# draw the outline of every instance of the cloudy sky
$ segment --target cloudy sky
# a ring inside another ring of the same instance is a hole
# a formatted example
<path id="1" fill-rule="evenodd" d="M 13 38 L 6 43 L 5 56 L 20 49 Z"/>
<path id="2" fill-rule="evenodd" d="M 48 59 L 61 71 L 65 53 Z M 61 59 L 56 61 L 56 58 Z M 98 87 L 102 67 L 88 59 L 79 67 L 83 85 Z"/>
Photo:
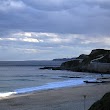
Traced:
<path id="1" fill-rule="evenodd" d="M 34 60 L 49 59 L 67 57 L 75 57 L 81 54 L 82 53 L 84 53 L 89 54 L 92 49 L 101 48 L 110 49 L 110 0 L 0 0 L 0 60 Z"/>

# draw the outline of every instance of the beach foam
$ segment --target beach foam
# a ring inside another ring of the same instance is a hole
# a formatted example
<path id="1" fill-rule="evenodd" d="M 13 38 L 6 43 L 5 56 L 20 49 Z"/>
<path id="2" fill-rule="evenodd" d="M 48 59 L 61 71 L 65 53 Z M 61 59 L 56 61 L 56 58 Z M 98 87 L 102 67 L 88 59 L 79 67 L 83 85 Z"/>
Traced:
<path id="1" fill-rule="evenodd" d="M 73 87 L 84 84 L 84 80 L 86 79 L 75 79 L 73 80 L 69 80 L 57 82 L 48 83 L 44 85 L 40 86 L 25 88 L 23 88 L 14 90 L 14 92 L 10 92 L 0 93 L 0 99 L 2 99 L 8 97 L 12 95 L 23 94 L 32 92 L 37 91 L 46 90 L 60 88 L 64 87 L 68 87 L 75 86 Z M 91 81 L 95 80 L 96 79 L 91 79 Z"/>
<path id="2" fill-rule="evenodd" d="M 63 87 L 76 86 L 82 84 L 84 84 L 83 80 L 84 82 L 84 79 L 79 79 L 81 80 L 78 79 L 76 80 L 71 80 L 56 82 L 48 83 L 44 85 L 35 87 L 25 88 L 20 89 L 16 89 L 14 92 L 18 94 L 28 93 L 29 92 L 38 91 L 45 90 L 59 88 Z"/>
<path id="3" fill-rule="evenodd" d="M 4 93 L 0 93 L 0 99 L 11 96 L 12 95 L 18 94 L 15 92 L 6 92 Z"/>

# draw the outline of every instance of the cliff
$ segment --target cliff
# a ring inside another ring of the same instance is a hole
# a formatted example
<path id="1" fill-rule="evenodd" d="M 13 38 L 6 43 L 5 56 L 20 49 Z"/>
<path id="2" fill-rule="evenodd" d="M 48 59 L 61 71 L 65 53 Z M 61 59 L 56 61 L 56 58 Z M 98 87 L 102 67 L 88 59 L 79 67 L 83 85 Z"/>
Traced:
<path id="1" fill-rule="evenodd" d="M 93 104 L 89 109 L 90 110 L 110 110 L 110 93 L 106 93 L 101 99 Z"/>
<path id="2" fill-rule="evenodd" d="M 76 58 L 76 59 L 62 63 L 60 67 L 60 69 L 65 70 L 78 71 L 93 72 L 99 72 L 106 73 L 110 73 L 110 50 L 100 49 L 94 49 L 96 50 L 92 50 L 90 54 L 88 55 L 83 54 Z"/>

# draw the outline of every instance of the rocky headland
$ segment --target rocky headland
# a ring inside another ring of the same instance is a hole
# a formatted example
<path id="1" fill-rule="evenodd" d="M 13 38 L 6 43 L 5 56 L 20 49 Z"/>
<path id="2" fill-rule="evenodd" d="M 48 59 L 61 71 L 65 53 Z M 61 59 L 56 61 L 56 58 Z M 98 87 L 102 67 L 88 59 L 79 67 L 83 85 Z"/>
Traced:
<path id="1" fill-rule="evenodd" d="M 70 60 L 63 63 L 62 63 L 60 67 L 45 67 L 41 69 L 45 69 L 60 70 L 68 70 L 78 72 L 90 72 L 105 73 L 110 73 L 110 50 L 100 49 L 95 49 L 94 51 L 93 49 L 89 55 L 82 54 L 78 57 Z"/>

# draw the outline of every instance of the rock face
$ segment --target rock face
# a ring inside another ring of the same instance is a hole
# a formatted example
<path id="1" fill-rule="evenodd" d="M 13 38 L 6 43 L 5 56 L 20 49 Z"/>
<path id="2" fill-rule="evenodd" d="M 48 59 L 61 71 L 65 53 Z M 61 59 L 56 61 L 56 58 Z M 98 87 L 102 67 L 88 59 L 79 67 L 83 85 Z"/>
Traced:
<path id="1" fill-rule="evenodd" d="M 94 49 L 96 50 L 92 50 L 90 54 L 88 55 L 83 54 L 76 58 L 76 59 L 62 63 L 60 67 L 60 69 L 65 70 L 78 71 L 93 72 L 99 72 L 106 73 L 110 73 L 110 50 L 98 49 Z"/>
<path id="2" fill-rule="evenodd" d="M 102 99 L 98 101 L 93 104 L 89 109 L 90 110 L 110 110 L 110 93 L 107 93 L 101 98 Z"/>
<path id="3" fill-rule="evenodd" d="M 79 60 L 75 59 L 77 60 L 73 60 L 66 62 L 62 63 L 60 67 L 62 70 L 66 70 L 64 69 L 69 70 L 76 70 L 77 68 L 80 64 L 80 60 Z"/>

